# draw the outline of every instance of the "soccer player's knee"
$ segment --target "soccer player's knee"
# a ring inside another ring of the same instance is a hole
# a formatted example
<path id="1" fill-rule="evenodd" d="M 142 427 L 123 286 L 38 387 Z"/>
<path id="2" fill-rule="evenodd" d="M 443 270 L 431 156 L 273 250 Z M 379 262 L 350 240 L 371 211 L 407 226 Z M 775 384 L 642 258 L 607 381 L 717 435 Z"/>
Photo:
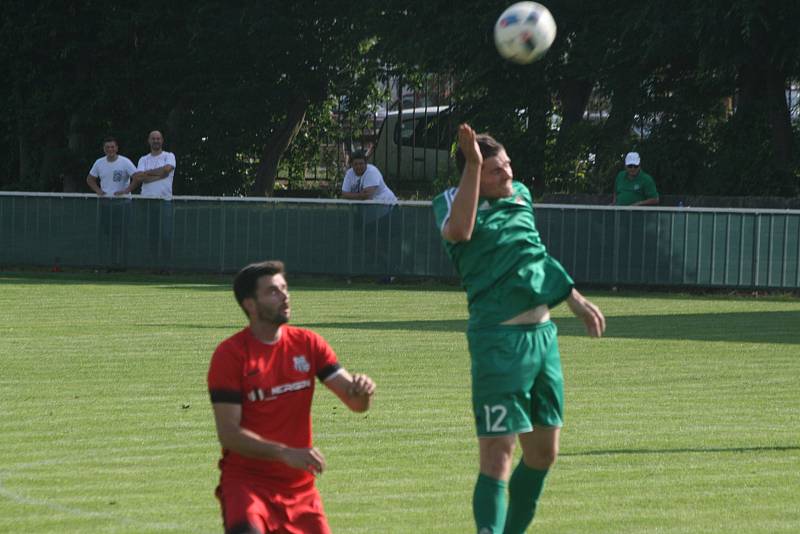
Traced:
<path id="1" fill-rule="evenodd" d="M 512 459 L 512 455 L 495 455 L 482 461 L 481 471 L 495 478 L 503 478 L 506 473 L 510 470 Z"/>
<path id="2" fill-rule="evenodd" d="M 529 455 L 525 455 L 524 460 L 525 464 L 532 468 L 542 470 L 548 469 L 555 464 L 558 456 L 558 445 L 551 445 L 553 446 L 538 447 L 534 450 Z"/>
<path id="3" fill-rule="evenodd" d="M 482 472 L 495 478 L 503 478 L 510 468 L 513 458 L 514 447 L 513 442 L 509 443 L 497 440 L 481 451 L 480 467 Z"/>
<path id="4" fill-rule="evenodd" d="M 547 468 L 552 467 L 556 462 L 558 455 L 558 449 L 559 448 L 556 447 L 546 450 L 542 456 L 542 463 L 546 465 Z"/>

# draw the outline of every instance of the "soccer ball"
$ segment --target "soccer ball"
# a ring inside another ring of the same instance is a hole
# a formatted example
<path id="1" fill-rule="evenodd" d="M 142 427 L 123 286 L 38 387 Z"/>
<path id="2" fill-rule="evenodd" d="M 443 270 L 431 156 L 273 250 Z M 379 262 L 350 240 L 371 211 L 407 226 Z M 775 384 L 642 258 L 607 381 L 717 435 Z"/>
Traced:
<path id="1" fill-rule="evenodd" d="M 510 61 L 521 64 L 528 64 L 541 58 L 547 51 L 555 39 L 556 33 L 556 23 L 550 11 L 544 6 L 536 2 L 525 1 L 516 3 L 507 8 L 499 17 L 494 28 L 494 37 L 496 46 L 501 56 Z"/>

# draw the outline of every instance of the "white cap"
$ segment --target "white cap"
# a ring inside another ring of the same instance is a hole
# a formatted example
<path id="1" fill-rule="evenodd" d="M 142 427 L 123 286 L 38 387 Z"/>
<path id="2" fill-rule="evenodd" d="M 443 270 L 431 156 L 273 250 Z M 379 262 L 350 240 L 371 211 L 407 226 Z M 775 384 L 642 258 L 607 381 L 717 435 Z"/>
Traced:
<path id="1" fill-rule="evenodd" d="M 635 152 L 630 152 L 626 155 L 625 160 L 625 165 L 640 165 L 640 158 L 639 153 Z"/>

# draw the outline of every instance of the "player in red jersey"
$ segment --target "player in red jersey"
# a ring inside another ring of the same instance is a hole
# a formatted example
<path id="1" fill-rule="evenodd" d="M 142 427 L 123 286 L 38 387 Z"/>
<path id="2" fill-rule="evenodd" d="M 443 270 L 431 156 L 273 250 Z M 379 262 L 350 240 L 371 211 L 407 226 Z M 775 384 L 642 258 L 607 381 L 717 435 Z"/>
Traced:
<path id="1" fill-rule="evenodd" d="M 316 376 L 354 412 L 368 411 L 375 388 L 374 380 L 363 374 L 351 374 L 339 364 L 335 353 L 323 338 L 311 331 L 289 326 L 290 300 L 282 262 L 267 261 L 246 266 L 236 275 L 233 285 L 236 298 L 249 320 L 249 326 L 221 343 L 213 354 L 208 375 L 208 385 L 219 439 L 223 449 L 220 462 L 221 478 L 215 493 L 221 504 L 225 533 L 230 534 L 254 533 L 321 534 L 330 533 L 314 478 L 325 469 L 325 457 L 312 443 L 311 406 Z"/>

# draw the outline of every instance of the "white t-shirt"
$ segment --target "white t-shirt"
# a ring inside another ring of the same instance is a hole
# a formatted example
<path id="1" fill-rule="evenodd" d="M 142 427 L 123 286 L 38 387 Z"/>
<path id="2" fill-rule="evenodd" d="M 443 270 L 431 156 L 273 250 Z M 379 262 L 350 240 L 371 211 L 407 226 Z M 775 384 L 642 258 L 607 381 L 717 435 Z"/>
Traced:
<path id="1" fill-rule="evenodd" d="M 92 176 L 100 179 L 100 189 L 108 196 L 112 196 L 118 191 L 124 190 L 130 183 L 131 176 L 136 172 L 136 168 L 128 158 L 118 155 L 114 161 L 109 161 L 105 156 L 96 160 L 88 174 Z"/>
<path id="2" fill-rule="evenodd" d="M 141 195 L 147 197 L 155 197 L 167 199 L 171 199 L 172 195 L 174 173 L 176 165 L 176 160 L 173 153 L 162 151 L 159 155 L 155 156 L 147 154 L 139 159 L 138 163 L 137 170 L 141 172 L 160 168 L 166 165 L 171 165 L 174 169 L 164 178 L 151 182 L 142 184 Z"/>
<path id="3" fill-rule="evenodd" d="M 343 180 L 342 191 L 352 193 L 358 193 L 369 187 L 379 187 L 371 200 L 377 202 L 388 204 L 396 204 L 398 199 L 385 183 L 381 173 L 373 164 L 367 164 L 367 168 L 361 176 L 357 176 L 352 168 L 348 169 Z"/>

